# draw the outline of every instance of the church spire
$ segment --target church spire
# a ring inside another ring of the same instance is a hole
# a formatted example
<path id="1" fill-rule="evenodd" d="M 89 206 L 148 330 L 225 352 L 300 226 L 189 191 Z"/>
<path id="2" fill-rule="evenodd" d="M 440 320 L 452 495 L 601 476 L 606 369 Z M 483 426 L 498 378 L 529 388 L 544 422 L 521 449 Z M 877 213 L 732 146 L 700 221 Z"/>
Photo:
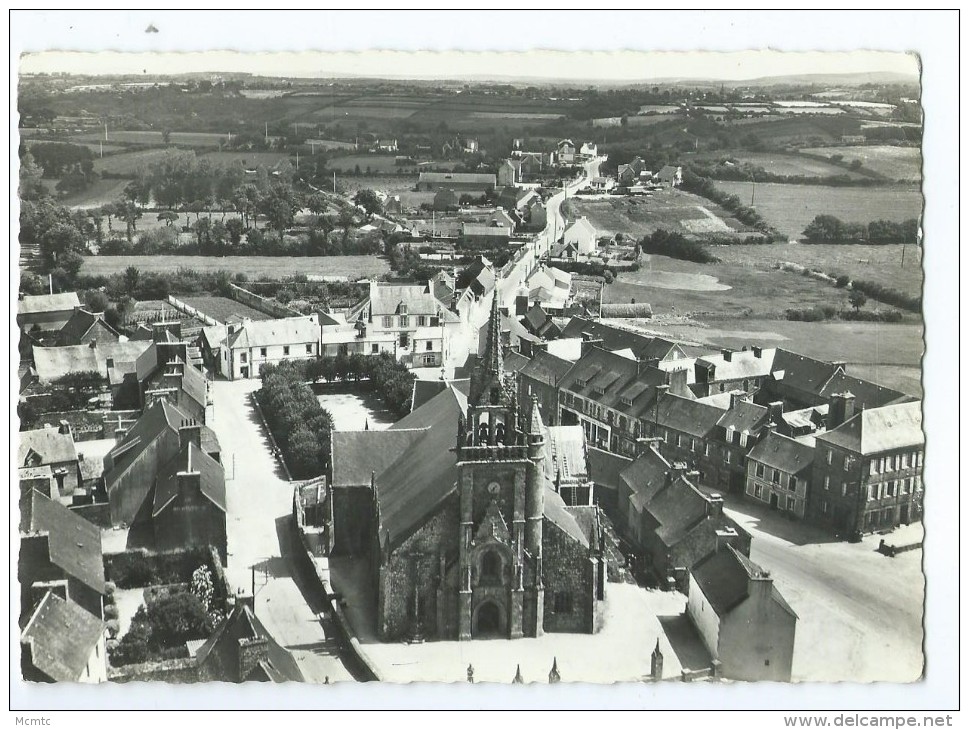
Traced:
<path id="1" fill-rule="evenodd" d="M 503 361 L 501 335 L 501 327 L 499 305 L 499 292 L 495 288 L 489 322 L 484 360 L 489 370 L 499 379 L 503 376 Z"/>

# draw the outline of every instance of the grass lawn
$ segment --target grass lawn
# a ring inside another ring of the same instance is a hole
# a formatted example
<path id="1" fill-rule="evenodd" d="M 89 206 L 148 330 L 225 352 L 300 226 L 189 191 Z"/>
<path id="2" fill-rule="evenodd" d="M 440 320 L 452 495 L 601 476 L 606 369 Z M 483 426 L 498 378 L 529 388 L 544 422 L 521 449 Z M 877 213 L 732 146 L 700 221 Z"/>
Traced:
<path id="1" fill-rule="evenodd" d="M 233 273 L 243 273 L 251 277 L 267 276 L 274 279 L 297 274 L 305 274 L 311 277 L 337 277 L 355 279 L 381 275 L 390 271 L 385 259 L 374 256 L 290 257 L 268 257 L 248 256 L 226 257 L 178 256 L 155 255 L 151 256 L 85 256 L 81 272 L 87 275 L 109 275 L 122 272 L 129 266 L 134 266 L 142 271 L 161 272 L 172 272 L 182 267 L 196 270 L 213 272 L 223 270 Z"/>
<path id="2" fill-rule="evenodd" d="M 892 180 L 901 180 L 917 182 L 921 180 L 921 150 L 916 147 L 903 147 L 887 145 L 845 146 L 803 149 L 803 152 L 826 156 L 838 154 L 843 156 L 846 161 L 857 159 L 861 160 L 865 168 Z"/>
<path id="3" fill-rule="evenodd" d="M 200 312 L 209 316 L 221 322 L 225 322 L 229 318 L 234 317 L 241 318 L 246 317 L 255 321 L 268 320 L 274 318 L 245 304 L 226 297 L 199 297 L 177 296 L 177 298 Z"/>
<path id="4" fill-rule="evenodd" d="M 761 246 L 717 246 L 714 252 L 725 263 L 768 267 L 777 262 L 790 262 L 817 269 L 835 276 L 846 275 L 852 278 L 868 280 L 892 287 L 911 295 L 921 294 L 923 282 L 923 271 L 921 265 L 922 249 L 913 245 L 842 245 L 776 244 Z"/>
<path id="5" fill-rule="evenodd" d="M 737 234 L 748 235 L 754 230 L 745 226 L 710 200 L 676 189 L 656 191 L 649 197 L 623 197 L 617 196 L 599 200 L 583 200 L 574 198 L 567 203 L 574 214 L 569 217 L 587 216 L 600 235 L 612 237 L 619 232 L 637 239 L 658 229 L 664 229 L 688 235 L 719 234 Z"/>
<path id="6" fill-rule="evenodd" d="M 866 223 L 881 219 L 899 222 L 921 216 L 923 202 L 920 190 L 906 187 L 889 187 L 861 188 L 765 183 L 758 183 L 754 190 L 754 207 L 771 225 L 794 240 L 799 240 L 805 228 L 818 214 L 829 214 L 848 222 Z M 745 182 L 716 181 L 716 186 L 723 191 L 736 195 L 744 202 L 750 201 L 752 185 Z"/>

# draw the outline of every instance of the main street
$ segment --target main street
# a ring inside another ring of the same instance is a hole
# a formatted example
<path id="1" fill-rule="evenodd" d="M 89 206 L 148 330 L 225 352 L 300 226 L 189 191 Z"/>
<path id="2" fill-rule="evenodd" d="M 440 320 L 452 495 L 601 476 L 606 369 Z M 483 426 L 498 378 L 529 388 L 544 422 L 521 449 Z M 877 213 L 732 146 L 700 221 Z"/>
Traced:
<path id="1" fill-rule="evenodd" d="M 271 453 L 268 439 L 248 395 L 260 387 L 259 380 L 217 381 L 211 383 L 215 407 L 212 425 L 219 439 L 227 477 L 227 577 L 233 589 L 255 590 L 255 614 L 278 642 L 292 651 L 308 680 L 315 683 L 353 679 L 338 657 L 338 647 L 325 634 L 317 615 L 323 608 L 311 594 L 300 591 L 301 577 L 296 560 L 297 540 L 291 524 L 293 488 Z"/>
<path id="2" fill-rule="evenodd" d="M 796 629 L 793 674 L 794 681 L 912 682 L 920 678 L 922 667 L 924 578 L 921 571 L 922 550 L 914 550 L 890 558 L 876 551 L 880 535 L 869 535 L 860 543 L 846 543 L 817 528 L 790 521 L 777 512 L 733 497 L 726 503 L 724 511 L 752 534 L 751 559 L 770 572 L 778 588 L 800 617 Z M 921 524 L 903 528 L 908 539 L 915 540 L 920 536 Z"/>

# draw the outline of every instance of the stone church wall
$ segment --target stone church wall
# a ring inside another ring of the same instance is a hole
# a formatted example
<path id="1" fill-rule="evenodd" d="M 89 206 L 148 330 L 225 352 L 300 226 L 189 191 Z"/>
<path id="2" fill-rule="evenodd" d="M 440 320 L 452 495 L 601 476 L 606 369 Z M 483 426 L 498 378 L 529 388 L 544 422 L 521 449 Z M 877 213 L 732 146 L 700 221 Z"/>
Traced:
<path id="1" fill-rule="evenodd" d="M 596 610 L 595 591 L 595 563 L 589 556 L 588 549 L 571 539 L 546 518 L 543 531 L 543 567 L 545 592 L 544 607 L 544 630 L 549 633 L 556 632 L 590 633 L 594 630 Z M 569 594 L 571 602 L 571 611 L 563 612 L 555 610 L 561 607 L 562 599 L 557 599 L 556 594 Z"/>

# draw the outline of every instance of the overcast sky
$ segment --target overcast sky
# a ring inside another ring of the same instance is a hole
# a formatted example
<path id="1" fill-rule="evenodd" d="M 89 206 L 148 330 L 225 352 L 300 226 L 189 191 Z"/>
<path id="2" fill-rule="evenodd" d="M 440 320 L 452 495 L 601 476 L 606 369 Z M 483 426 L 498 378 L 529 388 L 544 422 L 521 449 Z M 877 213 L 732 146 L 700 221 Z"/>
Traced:
<path id="1" fill-rule="evenodd" d="M 171 74 L 191 72 L 245 72 L 262 75 L 310 77 L 368 76 L 421 78 L 512 77 L 587 80 L 602 79 L 629 81 L 676 77 L 739 80 L 779 75 L 887 71 L 918 76 L 918 61 L 914 55 L 887 52 L 821 53 L 801 53 L 769 51 L 698 53 L 670 52 L 553 52 L 412 52 L 382 51 L 323 53 L 244 53 L 226 51 L 197 53 L 50 52 L 22 55 L 21 72 L 62 72 L 96 74 Z"/>

